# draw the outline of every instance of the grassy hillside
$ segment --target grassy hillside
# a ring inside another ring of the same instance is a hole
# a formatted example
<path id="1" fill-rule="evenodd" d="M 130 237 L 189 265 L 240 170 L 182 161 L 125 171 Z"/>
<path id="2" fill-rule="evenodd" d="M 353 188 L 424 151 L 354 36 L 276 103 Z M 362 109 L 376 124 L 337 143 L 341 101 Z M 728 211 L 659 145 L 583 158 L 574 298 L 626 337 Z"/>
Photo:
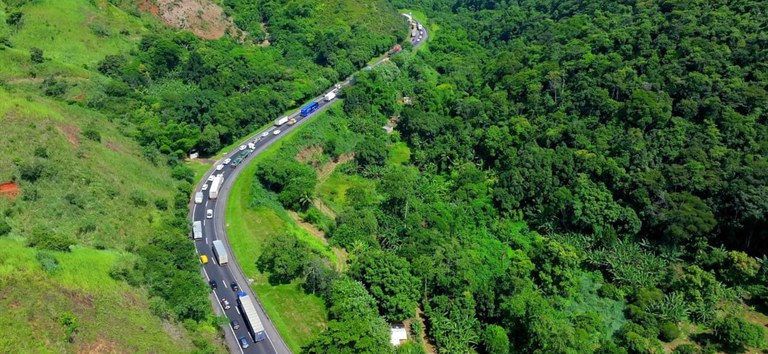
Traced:
<path id="1" fill-rule="evenodd" d="M 0 182 L 14 181 L 22 191 L 16 200 L 0 197 L 0 224 L 10 225 L 10 233 L 0 233 L 0 308 L 9 309 L 0 315 L 0 326 L 5 329 L 0 344 L 0 352 L 189 352 L 201 347 L 220 353 L 223 348 L 214 318 L 204 312 L 199 322 L 189 321 L 182 325 L 173 314 L 171 295 L 160 293 L 149 280 L 149 271 L 139 267 L 144 260 L 142 252 L 160 237 L 184 241 L 185 232 L 168 226 L 174 219 L 174 206 L 179 205 L 177 189 L 186 185 L 171 177 L 171 170 L 160 156 L 151 163 L 146 150 L 131 138 L 134 127 L 90 108 L 93 95 L 102 94 L 101 87 L 110 81 L 93 69 L 104 56 L 131 51 L 143 34 L 156 24 L 128 14 L 106 2 L 82 0 L 54 1 L 14 1 L 0 1 L 0 130 Z M 201 300 L 203 310 L 208 308 L 206 296 L 189 294 Z M 42 58 L 32 58 L 33 47 L 42 50 Z M 21 13 L 20 21 L 8 21 L 15 13 Z M 152 269 L 168 271 L 167 265 L 155 265 Z M 194 263 L 195 255 L 190 250 L 188 259 Z M 118 270 L 123 272 L 122 277 L 112 276 Z M 190 269 L 189 264 L 180 264 L 179 268 Z"/>
<path id="2" fill-rule="evenodd" d="M 0 307 L 4 309 L 0 319 L 0 327 L 4 328 L 0 344 L 0 352 L 49 352 L 53 353 L 72 352 L 90 353 L 95 352 L 188 352 L 194 349 L 189 333 L 182 327 L 166 323 L 150 313 L 146 292 L 110 278 L 108 271 L 117 259 L 127 255 L 121 252 L 78 248 L 70 253 L 58 252 L 44 252 L 58 261 L 55 272 L 46 271 L 38 260 L 40 252 L 25 246 L 19 237 L 0 239 Z M 68 334 L 67 316 L 73 316 L 76 330 Z"/>

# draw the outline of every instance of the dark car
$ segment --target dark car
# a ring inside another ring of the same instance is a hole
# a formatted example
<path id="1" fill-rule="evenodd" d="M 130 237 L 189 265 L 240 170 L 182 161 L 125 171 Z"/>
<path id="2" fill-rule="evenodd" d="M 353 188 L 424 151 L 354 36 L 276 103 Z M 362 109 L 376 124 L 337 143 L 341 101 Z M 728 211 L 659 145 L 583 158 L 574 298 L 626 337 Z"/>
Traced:
<path id="1" fill-rule="evenodd" d="M 230 323 L 233 329 L 236 330 L 240 328 L 240 325 L 238 321 L 236 320 L 232 320 Z"/>
<path id="2" fill-rule="evenodd" d="M 236 282 L 232 282 L 231 285 L 231 287 L 234 292 L 238 292 L 240 289 L 237 283 Z"/>
<path id="3" fill-rule="evenodd" d="M 247 338 L 244 336 L 239 338 L 239 342 L 242 348 L 248 348 L 249 346 L 249 344 Z"/>
<path id="4" fill-rule="evenodd" d="M 212 289 L 217 289 L 217 282 L 214 280 L 209 280 L 208 284 L 209 284 Z"/>

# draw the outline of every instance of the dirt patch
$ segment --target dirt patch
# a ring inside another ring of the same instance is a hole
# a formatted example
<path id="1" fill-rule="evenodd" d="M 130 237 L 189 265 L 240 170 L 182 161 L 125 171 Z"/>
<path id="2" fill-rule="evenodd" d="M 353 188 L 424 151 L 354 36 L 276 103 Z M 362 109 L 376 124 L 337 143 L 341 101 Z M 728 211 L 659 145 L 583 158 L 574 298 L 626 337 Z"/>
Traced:
<path id="1" fill-rule="evenodd" d="M 328 178 L 338 165 L 344 163 L 348 162 L 354 159 L 354 153 L 350 152 L 342 155 L 334 161 L 329 162 L 323 166 L 318 170 L 318 184 L 323 182 L 328 179 Z"/>
<path id="2" fill-rule="evenodd" d="M 420 307 L 417 307 L 417 318 L 420 323 L 422 330 L 420 334 L 422 341 L 422 343 L 425 349 L 426 353 L 433 354 L 437 353 L 436 349 L 432 343 L 430 343 L 427 337 L 426 332 L 425 315 Z"/>
<path id="3" fill-rule="evenodd" d="M 0 195 L 11 199 L 15 199 L 16 198 L 20 195 L 21 191 L 20 187 L 15 183 L 13 182 L 8 182 L 0 184 Z"/>
<path id="4" fill-rule="evenodd" d="M 320 240 L 326 245 L 328 244 L 325 233 L 317 228 L 312 224 L 305 221 L 295 212 L 290 210 L 286 210 L 291 217 L 295 221 L 304 229 L 310 233 L 311 235 Z"/>
<path id="5" fill-rule="evenodd" d="M 105 143 L 106 147 L 113 151 L 121 153 L 128 153 L 128 151 L 121 145 L 113 141 L 106 141 Z"/>
<path id="6" fill-rule="evenodd" d="M 308 147 L 302 149 L 296 154 L 295 159 L 301 163 L 305 163 L 318 160 L 318 158 L 323 152 L 322 146 L 316 145 Z"/>
<path id="7" fill-rule="evenodd" d="M 200 37 L 206 39 L 219 39 L 228 33 L 233 37 L 237 38 L 242 42 L 247 36 L 247 32 L 238 29 L 231 19 L 225 15 L 221 7 L 209 0 L 142 0 L 138 6 L 141 11 L 150 13 L 158 17 L 167 25 L 175 28 L 187 30 Z"/>
<path id="8" fill-rule="evenodd" d="M 119 343 L 112 341 L 110 341 L 102 337 L 98 337 L 95 341 L 85 345 L 78 352 L 83 354 L 88 353 L 119 353 L 123 352 Z"/>
<path id="9" fill-rule="evenodd" d="M 79 127 L 74 125 L 70 125 L 58 124 L 57 128 L 66 138 L 70 143 L 75 148 L 79 147 L 80 143 L 79 135 L 80 131 Z"/>

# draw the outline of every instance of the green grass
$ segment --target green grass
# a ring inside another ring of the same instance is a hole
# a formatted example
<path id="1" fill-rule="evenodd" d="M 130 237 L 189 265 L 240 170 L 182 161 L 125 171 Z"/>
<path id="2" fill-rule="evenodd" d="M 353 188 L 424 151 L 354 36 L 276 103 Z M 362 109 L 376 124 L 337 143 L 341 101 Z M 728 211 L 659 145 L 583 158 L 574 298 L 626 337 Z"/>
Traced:
<path id="1" fill-rule="evenodd" d="M 41 0 L 32 2 L 22 8 L 24 15 L 21 29 L 10 38 L 16 48 L 26 51 L 33 47 L 43 49 L 46 58 L 73 66 L 94 65 L 106 55 L 124 53 L 134 48 L 141 35 L 148 33 L 140 19 L 130 15 L 106 1 L 72 0 Z M 98 35 L 96 29 L 106 30 L 106 36 Z M 7 25 L 0 33 L 8 33 L 10 30 Z"/>
<path id="2" fill-rule="evenodd" d="M 399 142 L 394 144 L 390 147 L 388 160 L 388 164 L 393 165 L 404 165 L 409 163 L 411 154 L 410 150 L 405 142 Z"/>
<path id="3" fill-rule="evenodd" d="M 312 295 L 304 294 L 297 284 L 273 286 L 268 284 L 267 277 L 256 268 L 255 262 L 270 239 L 280 233 L 289 232 L 308 244 L 313 249 L 320 252 L 336 263 L 336 257 L 328 247 L 299 227 L 289 218 L 284 210 L 277 210 L 267 207 L 248 208 L 252 200 L 251 191 L 255 178 L 255 173 L 260 163 L 277 153 L 284 144 L 289 144 L 296 133 L 322 118 L 322 115 L 292 131 L 276 142 L 253 160 L 239 176 L 231 189 L 226 208 L 226 225 L 228 237 L 234 253 L 247 277 L 254 279 L 253 288 L 261 300 L 266 311 L 284 340 L 292 351 L 297 352 L 323 329 L 327 316 L 325 307 L 321 299 Z"/>
<path id="4" fill-rule="evenodd" d="M 212 166 L 209 164 L 196 160 L 191 160 L 184 163 L 194 171 L 194 180 L 198 181 L 202 180 L 208 171 Z"/>
<path id="5" fill-rule="evenodd" d="M 0 348 L 13 348 L 13 352 L 188 352 L 192 350 L 190 335 L 183 327 L 166 323 L 150 313 L 146 295 L 143 291 L 114 280 L 107 273 L 117 258 L 126 255 L 118 252 L 79 248 L 70 253 L 50 252 L 58 261 L 58 270 L 52 274 L 44 271 L 36 258 L 36 250 L 25 247 L 20 238 L 0 238 L 0 289 L 4 289 L 0 298 L 0 308 L 4 309 L 0 321 L 0 327 L 4 328 L 0 341 Z M 63 327 L 57 319 L 67 311 L 77 318 L 79 328 L 71 344 L 66 341 Z"/>
<path id="6" fill-rule="evenodd" d="M 358 187 L 366 189 L 374 189 L 374 182 L 357 175 L 349 175 L 333 172 L 329 178 L 317 187 L 317 196 L 325 202 L 336 214 L 341 213 L 346 205 L 346 191 L 353 187 Z"/>

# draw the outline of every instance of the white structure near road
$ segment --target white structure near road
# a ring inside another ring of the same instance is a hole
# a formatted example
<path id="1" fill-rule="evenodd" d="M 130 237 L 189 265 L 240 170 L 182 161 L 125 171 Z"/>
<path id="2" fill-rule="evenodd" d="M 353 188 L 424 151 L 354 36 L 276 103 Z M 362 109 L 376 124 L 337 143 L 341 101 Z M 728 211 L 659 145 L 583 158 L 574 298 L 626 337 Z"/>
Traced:
<path id="1" fill-rule="evenodd" d="M 402 324 L 398 324 L 391 327 L 391 334 L 390 341 L 393 346 L 399 346 L 403 341 L 407 340 L 407 332 L 405 328 L 404 328 Z"/>

